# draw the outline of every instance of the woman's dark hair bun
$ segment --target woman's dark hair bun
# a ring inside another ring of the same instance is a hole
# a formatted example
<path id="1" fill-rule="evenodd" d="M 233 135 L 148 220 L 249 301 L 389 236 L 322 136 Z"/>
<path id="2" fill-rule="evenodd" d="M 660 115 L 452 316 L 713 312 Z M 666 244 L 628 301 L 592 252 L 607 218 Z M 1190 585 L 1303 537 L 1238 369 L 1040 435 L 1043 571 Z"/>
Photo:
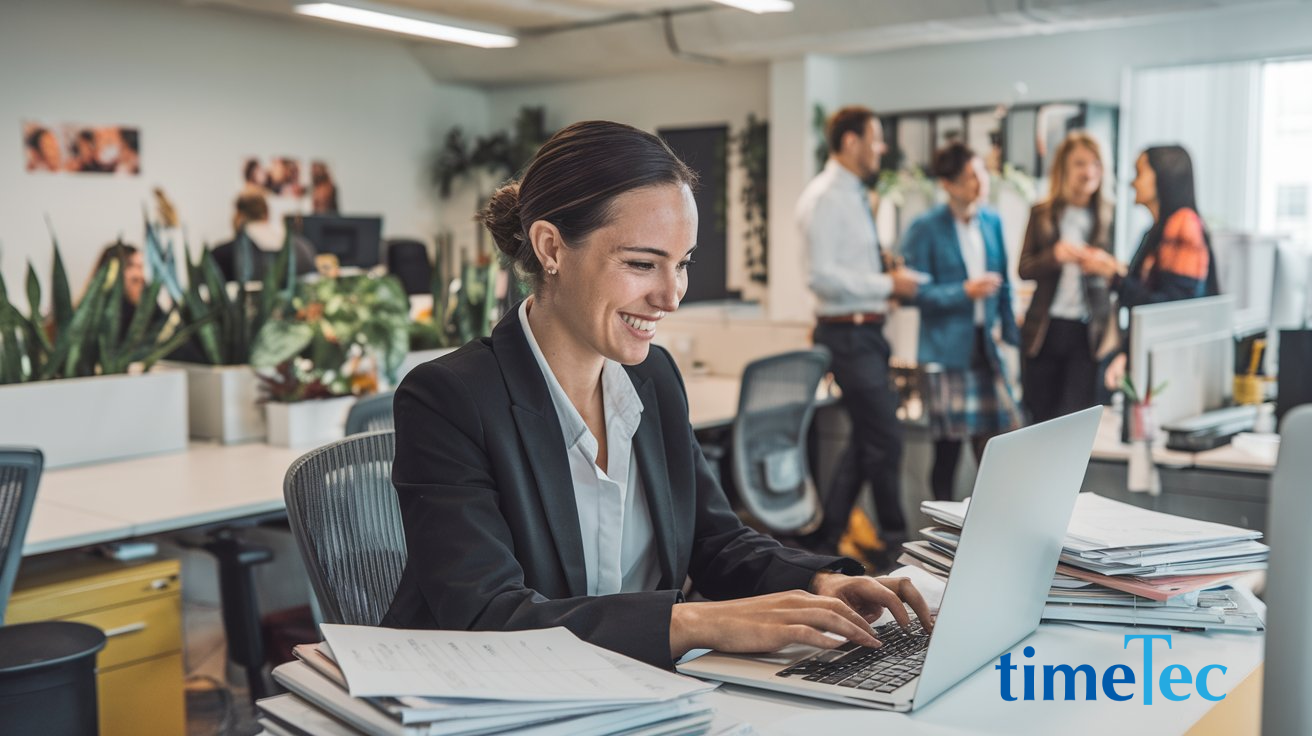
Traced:
<path id="1" fill-rule="evenodd" d="M 490 232 L 498 248 L 510 262 L 517 264 L 522 268 L 531 269 L 531 264 L 525 261 L 536 263 L 536 257 L 526 258 L 525 249 L 532 250 L 525 234 L 520 214 L 521 210 L 519 197 L 520 185 L 518 181 L 512 181 L 498 188 L 476 217 Z"/>

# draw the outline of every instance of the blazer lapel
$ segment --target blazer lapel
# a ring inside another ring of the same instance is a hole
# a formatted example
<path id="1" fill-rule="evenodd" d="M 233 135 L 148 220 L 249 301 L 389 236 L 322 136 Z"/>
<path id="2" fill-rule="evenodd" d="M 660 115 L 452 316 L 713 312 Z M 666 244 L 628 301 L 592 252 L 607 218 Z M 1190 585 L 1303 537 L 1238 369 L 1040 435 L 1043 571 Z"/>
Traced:
<path id="1" fill-rule="evenodd" d="M 492 345 L 512 402 L 512 414 L 537 487 L 570 596 L 587 595 L 586 572 L 578 512 L 563 434 L 546 383 L 520 324 L 517 306 L 509 311 L 493 331 Z"/>
<path id="2" fill-rule="evenodd" d="M 643 415 L 633 438 L 635 454 L 653 524 L 653 529 L 662 579 L 659 588 L 665 589 L 682 585 L 682 580 L 674 580 L 674 563 L 677 540 L 674 524 L 671 494 L 672 490 L 667 467 L 668 460 L 661 432 L 661 418 L 651 378 L 641 379 L 630 371 L 630 378 L 643 381 L 637 390 L 643 405 Z"/>

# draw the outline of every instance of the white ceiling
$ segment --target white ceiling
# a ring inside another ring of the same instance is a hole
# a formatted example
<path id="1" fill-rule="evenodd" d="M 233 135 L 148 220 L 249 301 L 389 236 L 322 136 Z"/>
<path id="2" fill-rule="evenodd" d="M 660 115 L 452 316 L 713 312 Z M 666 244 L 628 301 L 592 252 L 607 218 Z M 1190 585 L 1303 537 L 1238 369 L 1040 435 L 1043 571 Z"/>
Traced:
<path id="1" fill-rule="evenodd" d="M 701 66 L 712 62 L 704 56 L 730 63 L 750 63 L 811 53 L 868 53 L 909 47 L 1085 30 L 1168 20 L 1179 14 L 1297 4 L 1311 0 L 796 0 L 793 13 L 755 15 L 702 0 L 373 0 L 422 10 L 449 18 L 515 29 L 521 39 L 517 48 L 488 50 L 392 37 L 408 45 L 435 80 L 486 86 L 504 86 Z M 176 0 L 188 4 L 218 5 L 253 12 L 291 15 L 295 0 Z M 674 54 L 666 34 L 666 23 L 684 57 Z M 327 23 L 298 17 L 298 23 Z M 668 21 L 659 14 L 671 10 Z M 351 32 L 380 34 L 362 29 Z"/>

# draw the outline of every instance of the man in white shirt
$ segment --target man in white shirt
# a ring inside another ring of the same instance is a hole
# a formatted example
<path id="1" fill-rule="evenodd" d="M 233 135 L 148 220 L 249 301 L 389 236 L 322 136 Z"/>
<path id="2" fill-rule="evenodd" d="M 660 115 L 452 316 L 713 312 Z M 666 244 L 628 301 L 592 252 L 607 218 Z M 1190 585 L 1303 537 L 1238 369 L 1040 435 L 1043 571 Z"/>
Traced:
<path id="1" fill-rule="evenodd" d="M 817 298 L 816 343 L 826 346 L 832 354 L 832 369 L 853 424 L 850 444 L 824 502 L 824 522 L 810 541 L 819 548 L 833 550 L 846 529 L 848 517 L 864 482 L 871 482 L 882 537 L 894 549 L 906 536 L 906 524 L 901 508 L 900 468 L 902 452 L 902 430 L 895 413 L 898 401 L 887 374 L 890 347 L 882 332 L 890 300 L 914 298 L 918 284 L 910 272 L 900 267 L 889 269 L 883 259 L 866 185 L 877 176 L 885 147 L 880 122 L 868 107 L 850 106 L 838 110 L 827 120 L 826 133 L 830 156 L 823 171 L 805 187 L 796 211 L 809 262 L 809 285 Z"/>

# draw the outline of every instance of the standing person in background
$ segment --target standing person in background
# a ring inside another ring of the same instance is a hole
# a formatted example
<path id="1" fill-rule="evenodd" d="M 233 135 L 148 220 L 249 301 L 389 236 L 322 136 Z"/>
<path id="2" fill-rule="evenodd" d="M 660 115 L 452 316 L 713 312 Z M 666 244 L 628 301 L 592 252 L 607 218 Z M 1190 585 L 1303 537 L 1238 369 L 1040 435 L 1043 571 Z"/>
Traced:
<path id="1" fill-rule="evenodd" d="M 982 159 L 963 143 L 953 142 L 936 152 L 931 171 L 950 199 L 916 218 L 904 236 L 902 250 L 909 267 L 929 275 L 931 281 L 921 285 L 914 301 L 920 310 L 919 364 L 926 368 L 929 415 L 935 446 L 931 483 L 935 500 L 951 500 L 963 440 L 970 440 L 977 463 L 989 438 L 1021 426 L 1022 419 L 1009 386 L 994 335 L 996 327 L 1005 343 L 1019 345 L 1019 334 L 1013 313 L 1001 221 L 997 213 L 979 204 L 988 197 L 988 173 Z"/>
<path id="2" fill-rule="evenodd" d="M 901 507 L 902 428 L 896 415 L 898 400 L 890 382 L 888 363 L 891 350 L 882 330 L 891 299 L 910 299 L 916 295 L 917 281 L 906 268 L 886 269 L 865 187 L 877 176 L 885 147 L 878 119 L 868 107 L 852 106 L 837 110 L 826 123 L 826 138 L 830 154 L 824 169 L 805 188 L 798 203 L 797 218 L 809 260 L 809 285 L 818 300 L 815 342 L 831 350 L 833 371 L 853 427 L 848 449 L 824 502 L 824 523 L 805 542 L 818 549 L 833 551 L 846 529 L 849 516 L 864 482 L 871 482 L 882 540 L 894 549 L 906 538 L 906 524 Z"/>
<path id="3" fill-rule="evenodd" d="M 1099 142 L 1083 130 L 1071 131 L 1059 146 L 1051 169 L 1049 196 L 1032 208 L 1018 265 L 1018 277 L 1037 282 L 1021 331 L 1023 351 L 1022 380 L 1024 404 L 1033 422 L 1041 422 L 1095 405 L 1098 361 L 1115 347 L 1116 323 L 1107 276 L 1086 270 L 1085 263 L 1094 264 L 1101 253 L 1110 255 L 1113 204 L 1101 196 L 1104 168 Z"/>
<path id="4" fill-rule="evenodd" d="M 1128 265 L 1117 262 L 1110 254 L 1098 254 L 1086 260 L 1085 271 L 1109 278 L 1122 306 L 1129 307 L 1209 296 L 1219 293 L 1209 236 L 1197 211 L 1192 163 L 1188 151 L 1177 145 L 1149 147 L 1136 161 L 1135 202 L 1149 209 L 1154 223 L 1145 234 L 1132 260 Z M 1105 373 L 1105 385 L 1112 390 L 1118 389 L 1127 370 L 1126 361 L 1127 335 Z"/>
<path id="5" fill-rule="evenodd" d="M 314 214 L 337 214 L 339 210 L 336 185 L 329 172 L 327 164 L 321 161 L 313 161 L 311 165 L 311 188 L 312 210 Z"/>

